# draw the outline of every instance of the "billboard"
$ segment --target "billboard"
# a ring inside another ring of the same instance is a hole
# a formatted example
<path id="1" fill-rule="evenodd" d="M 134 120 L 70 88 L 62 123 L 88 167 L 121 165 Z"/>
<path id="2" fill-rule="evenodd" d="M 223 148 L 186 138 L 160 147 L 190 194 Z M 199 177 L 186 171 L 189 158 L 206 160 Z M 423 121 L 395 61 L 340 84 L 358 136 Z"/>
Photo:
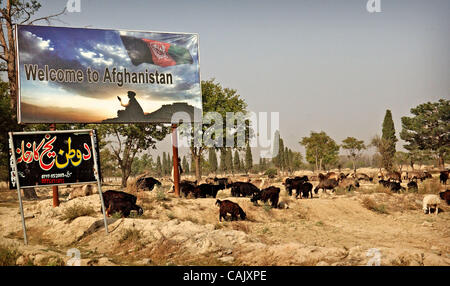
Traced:
<path id="1" fill-rule="evenodd" d="M 15 171 L 17 172 L 21 188 L 82 183 L 98 182 L 94 170 L 94 159 L 93 148 L 95 148 L 97 157 L 97 166 L 100 166 L 97 140 L 95 135 L 95 131 L 89 130 L 76 130 L 74 131 L 56 131 L 34 132 L 21 132 L 11 133 L 12 141 L 10 139 L 10 173 L 9 180 L 10 189 L 17 188 Z M 13 157 L 11 152 L 15 152 L 16 163 Z M 91 133 L 93 137 L 94 147 L 92 146 Z"/>
<path id="2" fill-rule="evenodd" d="M 157 122 L 170 123 L 174 112 L 183 112 L 188 115 L 192 122 L 201 120 L 202 103 L 199 64 L 198 34 L 128 31 L 100 29 L 57 27 L 28 25 L 17 25 L 16 33 L 19 87 L 18 108 L 18 122 L 23 123 L 116 123 Z"/>

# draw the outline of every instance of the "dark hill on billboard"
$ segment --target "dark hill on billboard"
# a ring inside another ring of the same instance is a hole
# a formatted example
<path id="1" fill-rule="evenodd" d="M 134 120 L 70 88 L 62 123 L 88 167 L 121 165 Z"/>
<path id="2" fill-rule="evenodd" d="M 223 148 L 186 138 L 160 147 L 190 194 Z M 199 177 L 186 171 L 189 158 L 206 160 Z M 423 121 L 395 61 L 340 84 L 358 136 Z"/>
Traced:
<path id="1" fill-rule="evenodd" d="M 177 103 L 163 105 L 161 108 L 151 113 L 148 113 L 141 117 L 142 119 L 137 119 L 130 120 L 126 114 L 122 113 L 118 113 L 118 117 L 114 118 L 107 119 L 102 121 L 102 123 L 116 123 L 139 122 L 155 122 L 171 123 L 173 114 L 180 112 L 186 113 L 183 118 L 187 118 L 185 116 L 189 116 L 189 121 L 192 122 L 194 121 L 194 115 L 201 116 L 201 109 L 195 107 L 186 103 L 182 102 L 175 102 Z"/>

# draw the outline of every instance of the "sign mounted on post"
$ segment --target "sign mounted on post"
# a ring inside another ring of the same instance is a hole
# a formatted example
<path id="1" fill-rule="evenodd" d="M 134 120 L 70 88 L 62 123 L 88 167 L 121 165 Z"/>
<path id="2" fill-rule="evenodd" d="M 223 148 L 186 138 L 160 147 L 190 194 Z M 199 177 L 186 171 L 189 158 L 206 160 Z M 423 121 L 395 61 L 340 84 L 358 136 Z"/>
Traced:
<path id="1" fill-rule="evenodd" d="M 94 159 L 91 141 L 91 130 L 79 131 L 55 131 L 33 132 L 18 132 L 12 133 L 12 144 L 10 152 L 15 152 L 16 166 L 11 165 L 10 182 L 10 189 L 16 189 L 16 176 L 12 172 L 17 172 L 21 188 L 41 186 L 61 185 L 83 183 L 93 183 L 97 181 L 94 171 Z M 95 132 L 92 133 L 96 147 L 96 154 L 99 154 L 95 136 Z"/>
<path id="2" fill-rule="evenodd" d="M 17 188 L 25 244 L 28 244 L 26 227 L 23 207 L 20 189 L 30 187 L 85 183 L 97 182 L 103 215 L 106 234 L 108 231 L 105 207 L 101 187 L 98 146 L 95 130 L 88 130 L 56 131 L 18 132 L 9 132 L 10 178 L 10 188 Z"/>
<path id="3" fill-rule="evenodd" d="M 114 30 L 23 25 L 17 25 L 16 33 L 19 80 L 18 123 L 136 123 L 140 122 L 157 123 L 171 123 L 173 114 L 179 112 L 184 119 L 187 114 L 193 123 L 201 121 L 202 102 L 199 65 L 198 34 L 124 31 Z"/>

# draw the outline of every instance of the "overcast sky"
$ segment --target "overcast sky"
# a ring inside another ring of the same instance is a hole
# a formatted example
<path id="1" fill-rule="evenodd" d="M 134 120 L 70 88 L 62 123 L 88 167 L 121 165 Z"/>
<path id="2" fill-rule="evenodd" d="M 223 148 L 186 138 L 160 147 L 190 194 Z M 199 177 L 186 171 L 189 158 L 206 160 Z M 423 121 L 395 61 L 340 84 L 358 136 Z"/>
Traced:
<path id="1" fill-rule="evenodd" d="M 368 142 L 372 136 L 381 133 L 381 125 L 386 109 L 392 110 L 397 135 L 401 128 L 400 117 L 410 115 L 408 110 L 422 103 L 450 97 L 450 0 L 381 0 L 381 13 L 369 13 L 366 9 L 367 0 L 299 0 L 291 1 L 239 0 L 141 1 L 81 0 L 81 12 L 68 13 L 60 18 L 64 23 L 54 21 L 53 25 L 63 26 L 195 33 L 199 33 L 201 80 L 214 78 L 224 86 L 236 89 L 248 104 L 250 111 L 280 112 L 280 131 L 286 145 L 293 150 L 305 151 L 297 142 L 312 131 L 324 131 L 339 143 L 349 135 Z M 49 15 L 61 10 L 67 1 L 63 0 L 41 1 L 43 7 L 36 16 Z M 165 151 L 172 150 L 167 140 L 157 147 Z"/>

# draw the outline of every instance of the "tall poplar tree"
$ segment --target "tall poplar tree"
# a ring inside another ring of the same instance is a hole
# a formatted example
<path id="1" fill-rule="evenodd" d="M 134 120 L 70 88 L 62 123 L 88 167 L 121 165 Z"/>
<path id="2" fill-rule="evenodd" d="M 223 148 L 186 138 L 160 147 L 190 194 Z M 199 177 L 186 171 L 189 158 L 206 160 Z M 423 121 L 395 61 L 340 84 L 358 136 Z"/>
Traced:
<path id="1" fill-rule="evenodd" d="M 209 168 L 211 172 L 216 173 L 218 168 L 218 165 L 216 152 L 214 148 L 210 148 L 208 152 L 209 152 L 208 157 L 209 164 Z"/>
<path id="2" fill-rule="evenodd" d="M 396 151 L 396 143 L 398 140 L 396 137 L 394 123 L 392 118 L 392 114 L 390 110 L 386 110 L 386 113 L 383 121 L 382 128 L 382 135 L 381 139 L 386 142 L 386 149 L 384 150 L 384 154 L 382 154 L 383 158 L 383 166 L 387 171 L 392 171 L 393 167 L 394 158 Z"/>

